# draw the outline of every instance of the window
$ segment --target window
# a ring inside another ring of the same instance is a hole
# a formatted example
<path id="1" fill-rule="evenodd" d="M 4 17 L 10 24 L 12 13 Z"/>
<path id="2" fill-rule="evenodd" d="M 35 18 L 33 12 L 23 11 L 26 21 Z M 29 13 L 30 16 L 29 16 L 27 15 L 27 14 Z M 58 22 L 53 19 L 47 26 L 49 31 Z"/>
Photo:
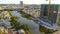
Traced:
<path id="1" fill-rule="evenodd" d="M 44 19 L 48 19 L 48 8 L 47 4 L 44 8 L 43 17 Z"/>
<path id="2" fill-rule="evenodd" d="M 47 14 L 48 10 L 47 12 L 47 6 L 45 6 L 44 11 L 44 16 L 48 16 Z"/>

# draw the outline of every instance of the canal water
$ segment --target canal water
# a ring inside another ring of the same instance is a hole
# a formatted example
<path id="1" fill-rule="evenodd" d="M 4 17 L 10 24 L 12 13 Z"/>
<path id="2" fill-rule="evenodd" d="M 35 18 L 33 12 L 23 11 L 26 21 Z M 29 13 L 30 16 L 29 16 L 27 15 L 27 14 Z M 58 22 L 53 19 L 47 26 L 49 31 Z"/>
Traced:
<path id="1" fill-rule="evenodd" d="M 28 25 L 31 30 L 31 34 L 41 34 L 39 31 L 39 24 L 37 24 L 32 20 L 28 20 L 25 18 L 21 17 L 21 14 L 17 11 L 11 11 L 11 14 L 18 17 L 20 18 L 18 20 L 16 20 L 22 24 L 28 24 Z"/>

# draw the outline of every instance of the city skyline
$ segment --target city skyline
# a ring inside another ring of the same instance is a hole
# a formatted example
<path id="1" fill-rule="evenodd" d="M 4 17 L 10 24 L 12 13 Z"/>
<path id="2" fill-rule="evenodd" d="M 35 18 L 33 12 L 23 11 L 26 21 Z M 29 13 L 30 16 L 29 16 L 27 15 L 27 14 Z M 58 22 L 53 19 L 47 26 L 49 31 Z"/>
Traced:
<path id="1" fill-rule="evenodd" d="M 0 0 L 0 4 L 20 4 L 20 1 L 23 1 L 24 4 L 48 4 L 48 1 L 44 0 L 32 0 L 34 1 L 30 0 Z M 52 0 L 51 3 L 52 4 L 60 4 L 60 0 Z"/>

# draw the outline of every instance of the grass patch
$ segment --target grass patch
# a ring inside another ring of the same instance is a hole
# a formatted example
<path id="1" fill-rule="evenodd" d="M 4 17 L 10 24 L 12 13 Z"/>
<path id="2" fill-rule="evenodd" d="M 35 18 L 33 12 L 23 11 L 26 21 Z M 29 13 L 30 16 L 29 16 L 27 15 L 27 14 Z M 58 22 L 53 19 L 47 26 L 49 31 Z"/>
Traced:
<path id="1" fill-rule="evenodd" d="M 32 18 L 31 18 L 27 15 L 23 13 L 21 13 L 21 16 L 29 20 L 32 20 Z"/>
<path id="2" fill-rule="evenodd" d="M 44 32 L 46 34 L 52 34 L 52 33 L 57 31 L 58 30 L 48 29 L 40 25 L 39 31 L 42 32 Z"/>
<path id="3" fill-rule="evenodd" d="M 0 16 L 0 19 L 2 19 L 2 16 Z"/>

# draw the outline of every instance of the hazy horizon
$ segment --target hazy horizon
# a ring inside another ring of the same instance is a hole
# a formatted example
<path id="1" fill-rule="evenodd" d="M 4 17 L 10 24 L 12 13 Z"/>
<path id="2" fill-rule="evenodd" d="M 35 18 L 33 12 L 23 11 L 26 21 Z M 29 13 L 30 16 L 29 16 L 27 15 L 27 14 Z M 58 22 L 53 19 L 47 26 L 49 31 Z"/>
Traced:
<path id="1" fill-rule="evenodd" d="M 24 4 L 48 4 L 48 1 L 44 0 L 0 0 L 0 4 L 20 4 L 20 1 L 23 1 Z M 52 4 L 60 4 L 60 0 L 52 0 L 51 3 Z"/>

